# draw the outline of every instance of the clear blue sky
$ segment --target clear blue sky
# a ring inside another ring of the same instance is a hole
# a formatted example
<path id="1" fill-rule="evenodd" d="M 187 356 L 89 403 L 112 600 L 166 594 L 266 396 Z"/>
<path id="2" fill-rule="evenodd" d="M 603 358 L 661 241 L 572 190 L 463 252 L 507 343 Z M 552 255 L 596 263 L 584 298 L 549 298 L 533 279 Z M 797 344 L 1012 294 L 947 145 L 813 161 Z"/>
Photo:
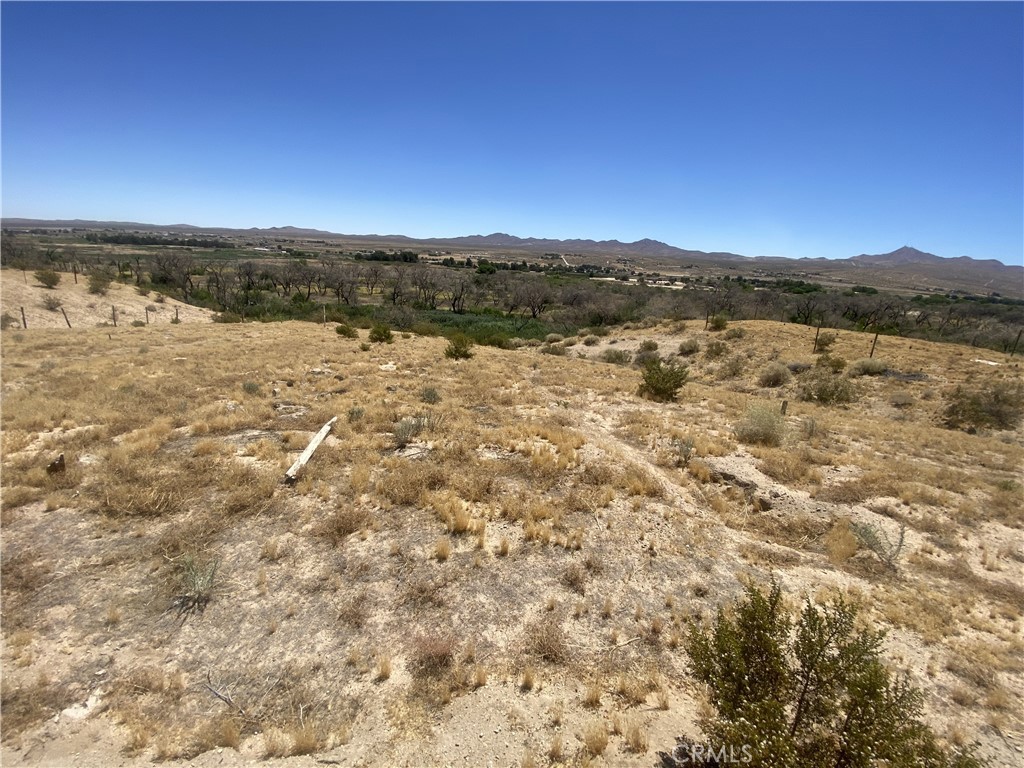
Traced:
<path id="1" fill-rule="evenodd" d="M 649 236 L 681 247 L 762 255 L 845 257 L 912 246 L 944 256 L 967 255 L 1021 264 L 1024 252 L 1024 4 L 1018 3 L 544 3 L 480 4 L 2 3 L 2 211 L 4 216 L 107 219 L 214 226 L 306 226 L 353 234 L 396 233 L 422 237 L 508 232 L 519 236 L 634 240 Z"/>

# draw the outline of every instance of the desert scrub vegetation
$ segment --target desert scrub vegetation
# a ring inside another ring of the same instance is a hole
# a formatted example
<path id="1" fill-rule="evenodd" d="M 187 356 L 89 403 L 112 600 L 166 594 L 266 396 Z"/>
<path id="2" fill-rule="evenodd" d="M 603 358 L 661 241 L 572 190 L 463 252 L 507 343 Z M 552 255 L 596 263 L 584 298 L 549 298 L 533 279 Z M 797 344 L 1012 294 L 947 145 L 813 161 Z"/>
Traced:
<path id="1" fill-rule="evenodd" d="M 808 402 L 815 402 L 823 405 L 846 404 L 853 402 L 856 397 L 856 391 L 852 382 L 847 378 L 822 367 L 817 367 L 801 375 L 797 385 L 798 399 Z"/>
<path id="2" fill-rule="evenodd" d="M 867 376 L 876 376 L 884 374 L 889 370 L 889 366 L 885 361 L 875 358 L 863 358 L 855 361 L 849 366 L 848 373 L 852 377 Z"/>
<path id="3" fill-rule="evenodd" d="M 344 323 L 338 325 L 335 330 L 338 335 L 344 337 L 342 338 L 358 339 L 359 335 L 357 330 L 349 325 Z"/>
<path id="4" fill-rule="evenodd" d="M 777 362 L 772 362 L 765 366 L 759 373 L 757 379 L 759 386 L 769 388 L 779 387 L 788 383 L 792 377 L 790 372 L 786 366 Z"/>
<path id="5" fill-rule="evenodd" d="M 681 341 L 677 349 L 677 354 L 681 356 L 689 356 L 697 354 L 700 350 L 700 342 L 695 338 L 688 338 Z"/>
<path id="6" fill-rule="evenodd" d="M 603 362 L 620 365 L 628 365 L 632 358 L 631 353 L 625 350 L 613 349 L 606 349 L 599 355 L 599 359 Z"/>
<path id="7" fill-rule="evenodd" d="M 785 420 L 778 409 L 772 406 L 763 404 L 756 404 L 749 407 L 744 417 L 735 427 L 736 437 L 740 442 L 768 446 L 777 446 L 781 444 L 785 435 Z"/>
<path id="8" fill-rule="evenodd" d="M 637 393 L 643 397 L 660 402 L 667 402 L 675 400 L 678 392 L 687 381 L 689 372 L 687 367 L 674 362 L 665 363 L 659 359 L 649 362 L 642 371 L 642 382 Z"/>
<path id="9" fill-rule="evenodd" d="M 981 428 L 1012 429 L 1020 425 L 1024 417 L 1024 382 L 1019 381 L 997 380 L 976 388 L 956 387 L 946 395 L 942 415 L 945 426 L 954 429 L 976 430 Z"/>
<path id="10" fill-rule="evenodd" d="M 795 622 L 788 614 L 779 585 L 773 582 L 766 591 L 752 584 L 730 612 L 721 609 L 712 625 L 695 626 L 684 646 L 695 678 L 708 687 L 711 708 L 698 720 L 706 740 L 701 753 L 744 755 L 752 766 L 869 766 L 882 759 L 886 765 L 970 768 L 984 765 L 969 749 L 944 750 L 931 730 L 922 722 L 923 696 L 905 675 L 891 673 L 882 654 L 883 634 L 858 625 L 856 606 L 839 596 L 820 606 L 808 599 Z M 660 753 L 664 767 L 690 765 L 698 742 L 680 736 L 672 754 Z M 713 765 L 717 762 L 703 759 L 696 764 Z"/>
<path id="11" fill-rule="evenodd" d="M 393 343 L 393 334 L 390 327 L 382 322 L 373 326 L 370 331 L 368 338 L 371 343 Z"/>
<path id="12" fill-rule="evenodd" d="M 472 346 L 473 341 L 470 337 L 462 333 L 457 333 L 450 338 L 444 352 L 445 356 L 450 359 L 469 359 L 473 357 Z"/>

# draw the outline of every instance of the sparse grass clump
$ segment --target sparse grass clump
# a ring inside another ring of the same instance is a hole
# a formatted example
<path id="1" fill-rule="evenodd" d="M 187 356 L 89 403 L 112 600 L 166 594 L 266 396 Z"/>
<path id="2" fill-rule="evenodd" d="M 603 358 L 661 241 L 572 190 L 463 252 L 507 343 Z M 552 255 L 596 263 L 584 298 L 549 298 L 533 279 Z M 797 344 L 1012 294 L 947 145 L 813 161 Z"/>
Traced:
<path id="1" fill-rule="evenodd" d="M 993 381 L 977 389 L 969 389 L 959 386 L 946 395 L 943 419 L 945 426 L 955 429 L 965 428 L 969 430 L 981 428 L 1012 429 L 1020 425 L 1024 417 L 1024 381 Z"/>
<path id="2" fill-rule="evenodd" d="M 704 356 L 708 359 L 717 359 L 726 353 L 728 349 L 728 345 L 721 341 L 717 340 L 712 340 L 707 343 L 704 352 Z"/>
<path id="3" fill-rule="evenodd" d="M 687 381 L 689 372 L 687 367 L 673 362 L 665 363 L 659 359 L 650 363 L 644 368 L 642 376 L 643 380 L 638 392 L 642 396 L 660 402 L 667 402 L 675 400 L 678 392 Z"/>
<path id="4" fill-rule="evenodd" d="M 888 364 L 880 359 L 870 358 L 861 358 L 850 365 L 848 374 L 855 377 L 860 376 L 876 376 L 885 373 L 888 369 Z"/>
<path id="5" fill-rule="evenodd" d="M 769 363 L 769 364 L 759 372 L 757 379 L 759 386 L 772 388 L 782 386 L 788 383 L 791 378 L 791 374 L 787 367 L 778 362 Z"/>
<path id="6" fill-rule="evenodd" d="M 426 419 L 422 417 L 407 417 L 400 420 L 393 428 L 393 436 L 396 447 L 400 449 L 409 445 L 416 437 L 420 435 L 426 426 Z"/>
<path id="7" fill-rule="evenodd" d="M 442 631 L 418 635 L 413 639 L 410 654 L 410 668 L 414 675 L 420 677 L 437 677 L 450 669 L 454 662 L 456 651 L 456 641 L 452 632 Z"/>
<path id="8" fill-rule="evenodd" d="M 564 633 L 560 626 L 554 618 L 549 618 L 536 621 L 525 629 L 525 640 L 524 647 L 527 652 L 549 663 L 560 663 L 568 657 L 568 647 Z"/>
<path id="9" fill-rule="evenodd" d="M 754 405 L 749 407 L 743 420 L 738 423 L 735 428 L 737 439 L 744 443 L 771 446 L 777 446 L 781 444 L 785 433 L 785 421 L 778 409 L 768 405 Z"/>
<path id="10" fill-rule="evenodd" d="M 435 387 L 426 387 L 421 392 L 420 398 L 422 402 L 429 404 L 436 404 L 440 402 L 442 398 Z"/>
<path id="11" fill-rule="evenodd" d="M 603 362 L 621 365 L 628 365 L 631 360 L 631 355 L 627 350 L 607 349 L 600 354 L 599 359 Z"/>
<path id="12" fill-rule="evenodd" d="M 827 353 L 836 341 L 838 337 L 835 332 L 825 331 L 826 332 L 819 333 L 814 344 L 814 353 Z"/>
<path id="13" fill-rule="evenodd" d="M 696 354 L 700 349 L 700 342 L 695 338 L 687 338 L 680 342 L 677 352 L 680 356 L 690 356 Z"/>

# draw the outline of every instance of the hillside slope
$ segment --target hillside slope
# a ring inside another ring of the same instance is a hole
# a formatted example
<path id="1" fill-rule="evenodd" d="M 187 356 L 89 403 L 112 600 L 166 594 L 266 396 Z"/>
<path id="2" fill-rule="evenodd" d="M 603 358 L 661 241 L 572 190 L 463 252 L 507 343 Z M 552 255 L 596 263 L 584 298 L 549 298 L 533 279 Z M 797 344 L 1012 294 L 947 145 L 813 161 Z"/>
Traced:
<path id="1" fill-rule="evenodd" d="M 368 345 L 313 324 L 189 324 L 3 333 L 3 563 L 4 765 L 141 765 L 155 759 L 227 766 L 311 751 L 322 761 L 363 766 L 510 765 L 524 762 L 646 767 L 682 733 L 694 734 L 703 694 L 689 675 L 681 643 L 693 621 L 706 620 L 741 592 L 744 580 L 780 579 L 793 606 L 842 593 L 860 602 L 865 620 L 889 630 L 886 655 L 927 694 L 927 719 L 950 744 L 977 741 L 996 766 L 1016 766 L 1024 743 L 1020 473 L 1024 456 L 1022 430 L 965 434 L 936 425 L 949 388 L 1021 379 L 1018 360 L 983 358 L 974 349 L 882 337 L 876 352 L 894 374 L 850 379 L 857 398 L 847 406 L 824 406 L 797 398 L 813 369 L 768 388 L 757 382 L 770 362 L 812 363 L 813 328 L 767 322 L 733 323 L 728 337 L 670 323 L 553 344 L 562 354 L 477 348 L 472 360 L 448 360 L 443 339 L 396 334 L 394 343 Z M 684 339 L 698 346 L 678 402 L 662 404 L 637 397 L 638 369 L 600 361 L 609 352 L 636 353 L 645 340 L 672 357 Z M 775 412 L 788 400 L 777 447 L 741 443 L 736 435 L 752 405 Z M 905 524 L 907 540 L 895 573 L 850 535 L 850 520 L 893 536 Z M 320 426 L 336 415 L 339 422 L 295 486 L 282 485 L 282 475 Z M 865 357 L 872 337 L 840 332 L 833 352 L 849 360 Z M 45 471 L 60 452 L 67 471 Z"/>

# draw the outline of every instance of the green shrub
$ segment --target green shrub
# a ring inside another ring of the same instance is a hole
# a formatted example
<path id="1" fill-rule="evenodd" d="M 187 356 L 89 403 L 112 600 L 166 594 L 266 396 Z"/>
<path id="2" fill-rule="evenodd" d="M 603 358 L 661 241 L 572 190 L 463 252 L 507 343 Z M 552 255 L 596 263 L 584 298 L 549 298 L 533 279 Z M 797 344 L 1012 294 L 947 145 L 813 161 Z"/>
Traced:
<path id="1" fill-rule="evenodd" d="M 55 295 L 47 295 L 43 297 L 42 303 L 45 308 L 50 311 L 56 311 L 61 308 L 63 303 L 60 297 Z"/>
<path id="2" fill-rule="evenodd" d="M 840 357 L 834 356 L 827 352 L 820 355 L 815 364 L 817 367 L 826 369 L 836 373 L 842 371 L 846 365 L 846 360 Z"/>
<path id="3" fill-rule="evenodd" d="M 824 353 L 828 351 L 836 341 L 838 337 L 835 332 L 826 331 L 818 334 L 814 347 L 814 353 Z"/>
<path id="4" fill-rule="evenodd" d="M 94 270 L 90 272 L 88 282 L 88 293 L 96 295 L 106 295 L 112 281 L 112 277 L 107 273 L 101 270 Z"/>
<path id="5" fill-rule="evenodd" d="M 34 272 L 34 277 L 40 284 L 49 289 L 54 289 L 59 283 L 61 279 L 61 275 L 52 269 L 42 269 Z"/>
<path id="6" fill-rule="evenodd" d="M 473 357 L 472 346 L 472 339 L 466 335 L 461 333 L 457 333 L 452 336 L 444 352 L 445 356 L 451 359 L 469 359 Z"/>
<path id="7" fill-rule="evenodd" d="M 763 405 L 753 405 L 748 408 L 744 418 L 736 426 L 735 431 L 738 440 L 743 443 L 770 446 L 777 446 L 782 443 L 785 433 L 785 421 L 779 410 L 773 406 Z"/>
<path id="8" fill-rule="evenodd" d="M 362 342 L 360 345 L 360 349 L 365 352 L 370 350 L 371 348 L 371 344 L 367 342 Z"/>
<path id="9" fill-rule="evenodd" d="M 347 413 L 347 419 L 349 423 L 355 423 L 361 421 L 365 414 L 365 408 L 358 406 L 351 406 Z"/>
<path id="10" fill-rule="evenodd" d="M 777 362 L 773 362 L 768 364 L 759 374 L 757 380 L 760 387 L 777 387 L 782 386 L 789 382 L 791 378 L 790 370 L 785 366 Z"/>
<path id="11" fill-rule="evenodd" d="M 345 338 L 356 339 L 359 337 L 358 331 L 347 324 L 338 324 L 335 330 L 337 334 Z"/>
<path id="12" fill-rule="evenodd" d="M 373 343 L 393 343 L 393 335 L 391 330 L 388 325 L 381 323 L 377 323 L 371 329 L 369 335 L 369 341 Z"/>
<path id="13" fill-rule="evenodd" d="M 657 342 L 648 339 L 641 342 L 638 349 L 642 352 L 649 352 L 658 350 L 659 346 Z"/>
<path id="14" fill-rule="evenodd" d="M 252 396 L 256 396 L 260 394 L 260 387 L 258 383 L 253 381 L 245 381 L 242 385 L 243 392 L 247 394 Z"/>
<path id="15" fill-rule="evenodd" d="M 993 381 L 978 389 L 969 389 L 959 386 L 947 395 L 943 415 L 944 424 L 950 428 L 961 428 L 974 429 L 981 428 L 1012 429 L 1020 425 L 1024 416 L 1024 383 L 1017 381 Z"/>
<path id="16" fill-rule="evenodd" d="M 688 368 L 674 363 L 665 363 L 659 359 L 646 364 L 642 375 L 643 379 L 638 392 L 641 396 L 657 401 L 664 402 L 675 400 L 678 392 L 688 379 Z"/>
<path id="17" fill-rule="evenodd" d="M 746 364 L 745 359 L 739 355 L 733 355 L 728 358 L 722 363 L 717 372 L 718 378 L 723 379 L 734 378 L 742 374 Z"/>
<path id="18" fill-rule="evenodd" d="M 395 442 L 397 448 L 404 448 L 417 436 L 423 431 L 427 424 L 427 420 L 423 417 L 405 417 L 397 423 L 393 430 L 393 435 Z"/>
<path id="19" fill-rule="evenodd" d="M 218 323 L 239 323 L 243 322 L 241 315 L 230 311 L 225 311 L 214 315 L 213 314 L 212 321 Z"/>
<path id="20" fill-rule="evenodd" d="M 633 359 L 633 363 L 639 367 L 643 368 L 652 363 L 661 359 L 660 355 L 656 350 L 642 350 L 637 352 Z"/>
<path id="21" fill-rule="evenodd" d="M 742 328 L 738 328 L 734 327 L 728 329 L 723 335 L 723 339 L 731 340 L 743 338 L 745 335 L 745 330 Z"/>
<path id="22" fill-rule="evenodd" d="M 603 362 L 621 365 L 628 365 L 631 360 L 631 355 L 628 351 L 615 349 L 605 349 L 598 358 Z"/>
<path id="23" fill-rule="evenodd" d="M 799 382 L 797 394 L 799 400 L 828 405 L 850 403 L 855 399 L 856 392 L 851 381 L 847 378 L 831 372 L 824 368 L 816 368 L 802 376 Z"/>
<path id="24" fill-rule="evenodd" d="M 754 585 L 749 586 L 732 611 L 720 610 L 713 625 L 693 628 L 684 645 L 694 677 L 707 688 L 711 710 L 697 721 L 706 739 L 700 744 L 682 736 L 672 754 L 659 753 L 664 768 L 719 765 L 708 753 L 735 755 L 738 762 L 760 767 L 847 766 L 862 768 L 883 764 L 893 768 L 977 768 L 984 764 L 967 749 L 944 753 L 931 730 L 921 720 L 923 696 L 904 675 L 893 675 L 881 654 L 884 635 L 864 627 L 857 619 L 857 608 L 840 597 L 820 607 L 808 599 L 795 623 L 787 612 L 780 587 L 774 582 L 767 594 Z M 694 749 L 702 749 L 695 761 Z"/>
<path id="25" fill-rule="evenodd" d="M 566 356 L 567 352 L 566 348 L 560 344 L 545 344 L 538 349 L 542 353 L 557 356 Z"/>
<path id="26" fill-rule="evenodd" d="M 709 329 L 712 331 L 721 331 L 726 329 L 728 324 L 727 316 L 721 314 L 717 314 L 709 320 Z"/>
<path id="27" fill-rule="evenodd" d="M 727 353 L 728 347 L 724 342 L 717 340 L 712 340 L 706 345 L 704 354 L 707 359 L 715 359 Z"/>
<path id="28" fill-rule="evenodd" d="M 131 322 L 131 326 L 134 327 L 145 327 L 146 325 L 145 321 L 137 319 Z"/>
<path id="29" fill-rule="evenodd" d="M 563 341 L 564 337 L 560 334 L 554 333 L 550 333 L 546 335 L 544 341 L 548 344 L 555 344 Z"/>
<path id="30" fill-rule="evenodd" d="M 888 364 L 881 360 L 870 358 L 864 358 L 856 361 L 849 367 L 849 376 L 862 376 L 867 375 L 874 376 L 884 374 L 888 369 Z"/>
<path id="31" fill-rule="evenodd" d="M 604 326 L 595 326 L 588 329 L 590 335 L 601 337 L 607 336 L 610 332 L 608 328 Z M 585 335 L 581 329 L 580 335 Z"/>
<path id="32" fill-rule="evenodd" d="M 422 402 L 429 404 L 436 404 L 440 402 L 442 398 L 435 387 L 426 387 L 421 392 L 420 398 Z"/>
<path id="33" fill-rule="evenodd" d="M 586 346 L 593 346 L 599 343 L 600 340 L 598 336 L 594 335 L 588 335 L 583 338 L 583 344 Z"/>

